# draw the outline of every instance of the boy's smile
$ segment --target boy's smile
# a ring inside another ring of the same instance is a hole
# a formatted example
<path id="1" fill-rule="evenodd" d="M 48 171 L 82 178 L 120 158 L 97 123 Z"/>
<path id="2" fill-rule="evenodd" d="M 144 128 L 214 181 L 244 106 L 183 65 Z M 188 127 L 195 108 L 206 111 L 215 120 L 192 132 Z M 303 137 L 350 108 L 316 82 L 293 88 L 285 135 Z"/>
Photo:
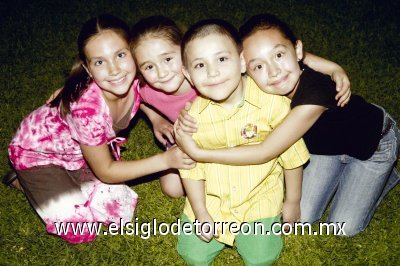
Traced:
<path id="1" fill-rule="evenodd" d="M 209 98 L 214 101 L 219 102 L 225 107 L 230 108 L 242 100 L 243 96 L 244 85 L 240 74 L 245 71 L 245 65 L 242 56 L 240 56 L 236 46 L 231 39 L 223 35 L 214 33 L 207 36 L 195 39 L 189 42 L 185 51 L 186 61 L 186 65 L 184 72 L 186 76 L 202 95 Z"/>

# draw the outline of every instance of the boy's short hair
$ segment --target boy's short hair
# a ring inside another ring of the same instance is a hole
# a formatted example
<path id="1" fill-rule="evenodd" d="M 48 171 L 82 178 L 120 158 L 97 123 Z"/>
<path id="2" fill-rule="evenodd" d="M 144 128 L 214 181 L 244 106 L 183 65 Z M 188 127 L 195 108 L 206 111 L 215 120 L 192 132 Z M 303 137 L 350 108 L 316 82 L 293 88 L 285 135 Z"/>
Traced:
<path id="1" fill-rule="evenodd" d="M 203 38 L 212 34 L 219 34 L 227 37 L 232 40 L 235 45 L 237 49 L 238 53 L 241 53 L 242 47 L 238 31 L 233 25 L 226 21 L 221 19 L 205 19 L 207 20 L 202 20 L 192 25 L 187 31 L 184 35 L 182 40 L 181 47 L 181 53 L 183 64 L 186 65 L 186 58 L 185 54 L 188 43 L 196 39 Z"/>

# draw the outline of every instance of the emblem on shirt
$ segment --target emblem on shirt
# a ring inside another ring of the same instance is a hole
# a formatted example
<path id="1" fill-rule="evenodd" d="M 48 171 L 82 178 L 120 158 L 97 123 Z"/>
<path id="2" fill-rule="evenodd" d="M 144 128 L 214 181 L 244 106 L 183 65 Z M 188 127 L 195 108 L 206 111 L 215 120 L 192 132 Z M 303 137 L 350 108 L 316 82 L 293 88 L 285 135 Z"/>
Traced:
<path id="1" fill-rule="evenodd" d="M 257 126 L 251 123 L 247 123 L 241 130 L 241 136 L 245 139 L 251 139 L 256 137 L 257 135 Z"/>

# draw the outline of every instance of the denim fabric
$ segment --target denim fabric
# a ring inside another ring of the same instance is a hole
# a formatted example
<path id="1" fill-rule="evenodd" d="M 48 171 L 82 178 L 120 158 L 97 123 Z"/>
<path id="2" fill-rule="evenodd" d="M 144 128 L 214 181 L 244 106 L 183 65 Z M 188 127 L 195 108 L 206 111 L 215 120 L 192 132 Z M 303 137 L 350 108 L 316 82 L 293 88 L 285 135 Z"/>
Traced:
<path id="1" fill-rule="evenodd" d="M 398 156 L 400 141 L 400 133 L 394 120 L 384 110 L 384 124 L 383 129 L 391 120 L 393 124 L 389 131 L 382 137 L 376 151 L 368 160 L 362 161 L 347 155 L 339 155 L 331 156 L 310 154 L 310 162 L 304 170 L 301 205 L 301 221 L 312 223 L 320 219 L 328 204 L 332 200 L 328 217 L 328 222 L 345 222 L 344 231 L 347 236 L 355 235 L 365 229 L 369 223 L 377 207 L 386 194 L 395 186 L 399 183 L 400 179 L 399 175 L 394 166 Z"/>

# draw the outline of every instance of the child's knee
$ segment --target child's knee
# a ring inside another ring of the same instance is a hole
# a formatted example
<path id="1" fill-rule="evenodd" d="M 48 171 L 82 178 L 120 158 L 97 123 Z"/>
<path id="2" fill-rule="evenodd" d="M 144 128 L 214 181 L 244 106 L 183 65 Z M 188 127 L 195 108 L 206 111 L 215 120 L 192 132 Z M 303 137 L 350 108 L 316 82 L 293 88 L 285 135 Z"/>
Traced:
<path id="1" fill-rule="evenodd" d="M 269 250 L 263 250 L 262 252 L 258 252 L 258 254 L 251 253 L 247 254 L 241 254 L 241 255 L 246 266 L 256 266 L 261 265 L 259 266 L 269 265 L 273 265 L 274 263 L 278 258 L 281 252 L 281 248 L 277 248 L 279 249 Z"/>
<path id="2" fill-rule="evenodd" d="M 197 253 L 194 251 L 189 254 L 190 253 L 179 253 L 179 251 L 178 250 L 179 255 L 183 258 L 188 265 L 193 265 L 197 266 L 210 265 L 209 261 L 208 263 L 208 258 L 202 254 Z"/>
<path id="3" fill-rule="evenodd" d="M 361 224 L 357 222 L 351 221 L 346 221 L 348 222 L 339 223 L 335 223 L 336 225 L 335 227 L 331 229 L 330 234 L 334 234 L 338 236 L 345 236 L 350 237 L 358 234 L 365 229 L 366 226 L 364 226 Z M 335 232 L 334 232 L 331 230 L 335 230 Z M 340 228 L 339 226 L 340 224 Z"/>
<path id="4" fill-rule="evenodd" d="M 182 188 L 179 188 L 171 186 L 162 186 L 161 188 L 164 195 L 165 195 L 171 198 L 176 199 L 180 198 L 180 197 L 184 196 L 184 192 Z"/>
<path id="5" fill-rule="evenodd" d="M 236 244 L 238 251 L 246 265 L 272 265 L 278 258 L 280 254 L 283 247 L 283 242 L 281 237 L 277 235 L 272 235 L 268 236 L 262 235 L 245 236 L 239 235 L 236 239 Z"/>
<path id="6" fill-rule="evenodd" d="M 170 173 L 160 177 L 161 191 L 162 189 L 163 194 L 172 198 L 179 198 L 185 195 L 182 183 L 179 175 L 174 173 Z"/>
<path id="7" fill-rule="evenodd" d="M 199 252 L 199 250 L 195 250 L 191 247 L 193 246 L 185 245 L 179 245 L 179 243 L 178 242 L 177 251 L 178 253 L 182 258 L 188 265 L 209 265 L 210 263 L 207 254 L 203 253 L 204 252 Z"/>
<path id="8" fill-rule="evenodd" d="M 322 215 L 323 211 L 323 209 L 319 206 L 312 206 L 314 205 L 310 202 L 305 203 L 302 201 L 300 206 L 301 210 L 301 216 L 300 221 L 304 223 L 309 223 L 311 224 L 320 219 Z"/>

